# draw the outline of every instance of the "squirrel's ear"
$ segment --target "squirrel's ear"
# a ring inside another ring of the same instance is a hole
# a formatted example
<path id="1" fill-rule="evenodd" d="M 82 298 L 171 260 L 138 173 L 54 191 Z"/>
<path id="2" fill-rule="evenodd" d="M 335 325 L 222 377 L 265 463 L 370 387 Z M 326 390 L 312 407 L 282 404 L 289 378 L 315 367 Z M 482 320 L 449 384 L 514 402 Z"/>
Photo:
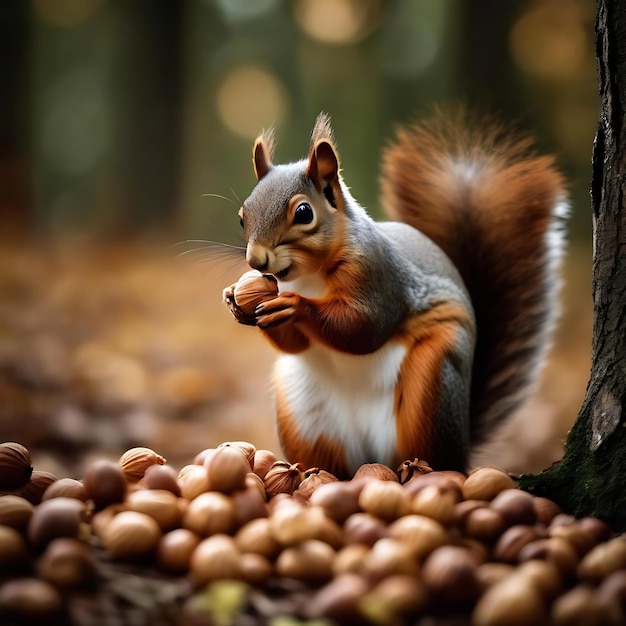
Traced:
<path id="1" fill-rule="evenodd" d="M 274 148 L 274 144 L 273 131 L 264 131 L 255 141 L 253 149 L 253 164 L 256 177 L 259 180 L 265 176 L 273 166 L 271 161 Z"/>
<path id="2" fill-rule="evenodd" d="M 338 182 L 339 170 L 339 161 L 333 146 L 329 141 L 321 140 L 313 147 L 309 156 L 309 161 L 307 171 L 307 175 L 311 180 L 319 192 L 323 192 L 326 187 L 331 186 L 334 188 Z"/>

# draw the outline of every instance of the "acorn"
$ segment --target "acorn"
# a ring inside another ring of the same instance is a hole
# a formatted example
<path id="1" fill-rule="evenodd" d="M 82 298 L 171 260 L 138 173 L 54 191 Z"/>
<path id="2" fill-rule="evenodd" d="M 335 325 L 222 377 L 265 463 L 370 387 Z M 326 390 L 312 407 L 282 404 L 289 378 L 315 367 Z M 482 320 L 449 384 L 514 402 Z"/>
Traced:
<path id="1" fill-rule="evenodd" d="M 132 482 L 136 482 L 142 479 L 147 469 L 154 465 L 163 465 L 167 460 L 152 449 L 145 447 L 134 447 L 123 453 L 118 462 L 128 481 Z"/>
<path id="2" fill-rule="evenodd" d="M 272 275 L 262 274 L 254 269 L 243 274 L 239 279 L 234 288 L 234 300 L 237 307 L 244 313 L 248 315 L 254 315 L 258 305 L 266 301 L 275 297 L 278 293 L 278 286 L 277 281 Z"/>
<path id="3" fill-rule="evenodd" d="M 11 491 L 16 490 L 23 486 L 29 479 L 33 470 L 31 466 L 31 457 L 27 448 L 20 444 L 15 442 L 5 442 L 0 444 L 0 491 Z"/>

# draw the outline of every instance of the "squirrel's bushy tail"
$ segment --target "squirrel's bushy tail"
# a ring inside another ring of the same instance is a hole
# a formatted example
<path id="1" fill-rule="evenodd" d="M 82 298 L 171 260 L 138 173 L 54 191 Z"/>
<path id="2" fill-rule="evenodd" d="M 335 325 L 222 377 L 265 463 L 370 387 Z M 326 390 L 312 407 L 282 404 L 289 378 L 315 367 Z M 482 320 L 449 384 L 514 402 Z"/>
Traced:
<path id="1" fill-rule="evenodd" d="M 533 154 L 532 141 L 513 136 L 502 124 L 473 119 L 463 110 L 451 115 L 438 113 L 433 120 L 399 130 L 395 141 L 383 154 L 382 195 L 386 211 L 392 218 L 412 225 L 436 242 L 456 265 L 466 284 L 475 309 L 478 333 L 473 370 L 471 406 L 471 441 L 477 444 L 524 400 L 536 378 L 548 347 L 558 307 L 556 291 L 560 283 L 558 273 L 563 244 L 562 219 L 568 211 L 563 178 L 555 168 L 553 157 Z"/>

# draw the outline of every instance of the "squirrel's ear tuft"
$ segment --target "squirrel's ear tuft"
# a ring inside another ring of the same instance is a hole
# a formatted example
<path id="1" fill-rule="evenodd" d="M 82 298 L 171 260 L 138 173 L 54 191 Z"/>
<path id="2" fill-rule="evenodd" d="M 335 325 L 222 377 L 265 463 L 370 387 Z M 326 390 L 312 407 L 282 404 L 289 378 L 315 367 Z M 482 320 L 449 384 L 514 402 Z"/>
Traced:
<path id="1" fill-rule="evenodd" d="M 272 158 L 274 150 L 274 135 L 273 130 L 265 130 L 259 135 L 255 141 L 253 149 L 253 163 L 255 174 L 258 180 L 264 177 L 269 171 L 273 167 L 272 162 Z"/>
<path id="2" fill-rule="evenodd" d="M 338 190 L 338 183 L 340 166 L 337 152 L 334 145 L 334 138 L 329 116 L 325 113 L 320 113 L 316 121 L 312 134 L 307 171 L 307 175 L 314 184 L 318 191 L 323 192 L 330 186 L 335 194 Z"/>
<path id="3" fill-rule="evenodd" d="M 320 141 L 325 140 L 334 145 L 334 135 L 331 123 L 331 118 L 327 113 L 321 112 L 318 116 L 311 134 L 310 153 Z"/>

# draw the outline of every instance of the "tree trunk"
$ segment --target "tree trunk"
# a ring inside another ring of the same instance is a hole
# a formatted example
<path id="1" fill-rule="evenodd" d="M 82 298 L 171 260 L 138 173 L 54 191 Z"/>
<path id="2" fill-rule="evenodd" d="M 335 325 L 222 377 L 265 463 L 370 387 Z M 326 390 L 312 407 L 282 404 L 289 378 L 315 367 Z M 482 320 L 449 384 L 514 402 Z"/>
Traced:
<path id="1" fill-rule="evenodd" d="M 564 511 L 578 516 L 593 515 L 603 518 L 617 530 L 626 530 L 626 418 L 624 411 L 626 396 L 626 227 L 624 203 L 626 183 L 626 14 L 621 0 L 598 0 L 596 23 L 596 51 L 601 109 L 600 119 L 593 152 L 592 194 L 594 240 L 593 283 L 594 319 L 591 375 L 584 402 L 575 424 L 568 436 L 563 460 L 536 476 L 523 476 L 520 481 L 520 487 L 539 495 L 546 495 L 558 502 Z"/>

